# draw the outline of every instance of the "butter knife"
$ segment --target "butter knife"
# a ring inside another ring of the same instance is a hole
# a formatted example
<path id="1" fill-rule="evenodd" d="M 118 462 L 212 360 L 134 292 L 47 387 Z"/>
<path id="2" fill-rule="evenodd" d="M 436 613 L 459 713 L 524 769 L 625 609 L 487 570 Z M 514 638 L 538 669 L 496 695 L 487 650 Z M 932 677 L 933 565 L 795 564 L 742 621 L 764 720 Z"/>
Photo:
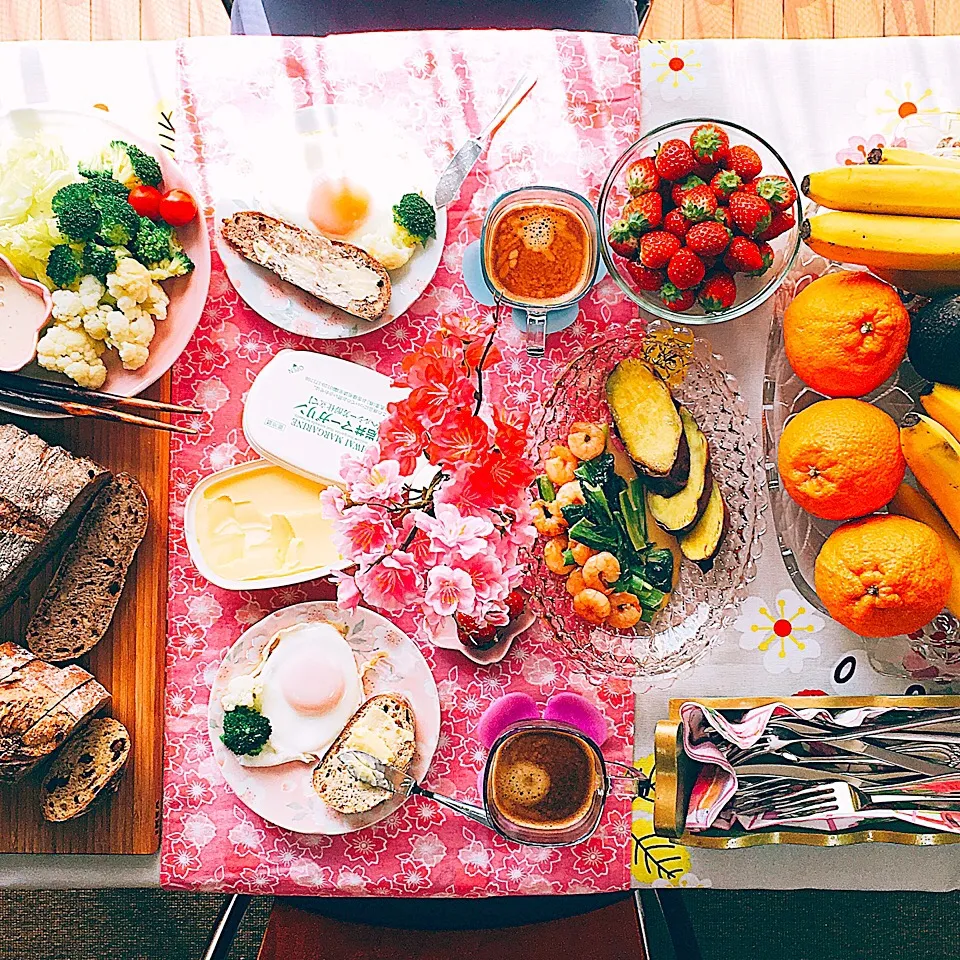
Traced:
<path id="1" fill-rule="evenodd" d="M 847 738 L 831 744 L 836 749 L 882 761 L 898 767 L 930 777 L 949 776 L 957 776 L 957 770 L 944 764 L 937 763 L 903 753 L 883 748 L 858 739 Z"/>
<path id="2" fill-rule="evenodd" d="M 524 73 L 488 125 L 477 135 L 467 140 L 459 149 L 440 176 L 435 193 L 435 205 L 438 209 L 447 206 L 458 196 L 464 182 L 477 161 L 491 139 L 516 108 L 531 91 L 537 80 L 536 74 Z"/>

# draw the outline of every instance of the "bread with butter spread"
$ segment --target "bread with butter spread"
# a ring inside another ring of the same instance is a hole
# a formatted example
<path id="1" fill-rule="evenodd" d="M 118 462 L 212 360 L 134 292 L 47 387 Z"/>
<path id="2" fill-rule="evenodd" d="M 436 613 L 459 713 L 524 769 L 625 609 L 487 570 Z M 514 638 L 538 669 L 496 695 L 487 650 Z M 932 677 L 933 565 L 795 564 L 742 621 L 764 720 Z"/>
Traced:
<path id="1" fill-rule="evenodd" d="M 245 258 L 271 271 L 284 280 L 355 317 L 370 321 L 381 319 L 391 300 L 391 283 L 389 274 L 382 264 L 359 247 L 330 239 L 320 234 L 257 211 L 240 211 L 222 221 L 221 233 L 225 241 Z"/>
<path id="2" fill-rule="evenodd" d="M 350 720 L 314 770 L 313 785 L 320 798 L 335 810 L 345 814 L 356 814 L 372 809 L 390 797 L 390 791 L 370 785 L 360 780 L 336 758 L 339 753 L 346 750 L 359 750 L 370 754 L 379 760 L 403 771 L 411 764 L 416 751 L 416 731 L 413 711 L 406 699 L 397 694 L 386 693 L 376 695 L 365 702 Z"/>

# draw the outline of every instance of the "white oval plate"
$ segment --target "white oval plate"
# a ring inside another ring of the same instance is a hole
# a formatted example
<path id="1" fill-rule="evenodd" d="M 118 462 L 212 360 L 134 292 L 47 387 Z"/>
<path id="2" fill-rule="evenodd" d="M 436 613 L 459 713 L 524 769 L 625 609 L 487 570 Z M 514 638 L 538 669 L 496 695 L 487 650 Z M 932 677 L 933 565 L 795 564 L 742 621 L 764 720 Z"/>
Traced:
<path id="1" fill-rule="evenodd" d="M 355 653 L 359 667 L 380 650 L 389 656 L 368 672 L 363 686 L 366 699 L 380 693 L 397 693 L 408 699 L 416 720 L 416 752 L 408 772 L 419 781 L 425 776 L 437 747 L 440 725 L 440 706 L 436 685 L 429 667 L 415 643 L 386 618 L 361 606 L 353 613 L 339 609 L 333 601 L 308 601 L 277 610 L 246 630 L 225 654 L 212 686 L 208 712 L 208 725 L 214 756 L 227 783 L 243 803 L 266 820 L 291 831 L 307 834 L 337 835 L 354 832 L 378 822 L 400 807 L 407 798 L 393 797 L 369 811 L 354 815 L 343 815 L 329 808 L 312 789 L 312 776 L 316 763 L 292 762 L 273 767 L 243 767 L 221 741 L 223 710 L 220 701 L 232 677 L 252 671 L 264 647 L 279 630 L 310 621 L 338 621 L 347 624 L 347 642 Z"/>
<path id="2" fill-rule="evenodd" d="M 340 339 L 360 336 L 378 330 L 403 314 L 420 296 L 434 277 L 443 251 L 447 222 L 445 209 L 437 210 L 436 239 L 431 240 L 403 267 L 391 272 L 392 300 L 380 320 L 365 322 L 317 299 L 236 253 L 220 236 L 220 222 L 240 210 L 256 210 L 288 220 L 269 198 L 267 178 L 276 175 L 276 151 L 298 149 L 295 132 L 291 127 L 273 136 L 253 135 L 240 148 L 247 154 L 242 174 L 237 170 L 233 189 L 220 195 L 215 203 L 216 243 L 228 276 L 241 298 L 258 314 L 283 329 L 296 334 L 321 339 Z M 355 106 L 330 106 L 325 114 L 352 144 L 365 143 L 378 161 L 408 172 L 402 189 L 419 191 L 432 202 L 437 176 L 421 147 L 383 115 Z M 309 222 L 300 217 L 299 225 L 309 228 Z"/>

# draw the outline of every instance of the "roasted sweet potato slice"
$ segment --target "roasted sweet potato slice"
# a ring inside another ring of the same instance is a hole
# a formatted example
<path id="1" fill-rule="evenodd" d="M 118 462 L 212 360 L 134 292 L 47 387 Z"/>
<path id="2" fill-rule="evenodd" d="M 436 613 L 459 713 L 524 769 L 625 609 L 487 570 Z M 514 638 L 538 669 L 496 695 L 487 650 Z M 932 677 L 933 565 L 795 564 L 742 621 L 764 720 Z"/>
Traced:
<path id="1" fill-rule="evenodd" d="M 728 523 L 727 509 L 722 497 L 719 485 L 714 479 L 707 506 L 696 525 L 687 534 L 678 538 L 681 551 L 686 558 L 694 562 L 706 573 L 710 570 L 721 545 Z"/>
<path id="2" fill-rule="evenodd" d="M 681 407 L 680 414 L 689 450 L 689 466 L 687 482 L 679 492 L 667 498 L 650 490 L 646 493 L 651 513 L 658 524 L 666 530 L 673 532 L 688 530 L 697 522 L 705 510 L 711 494 L 712 480 L 708 442 L 687 408 Z"/>
<path id="3" fill-rule="evenodd" d="M 607 378 L 606 387 L 607 402 L 619 436 L 628 454 L 640 472 L 656 480 L 664 480 L 676 489 L 662 492 L 677 492 L 686 481 L 687 466 L 681 479 L 673 475 L 684 434 L 681 419 L 668 386 L 647 362 L 635 359 L 626 359 L 617 364 Z"/>

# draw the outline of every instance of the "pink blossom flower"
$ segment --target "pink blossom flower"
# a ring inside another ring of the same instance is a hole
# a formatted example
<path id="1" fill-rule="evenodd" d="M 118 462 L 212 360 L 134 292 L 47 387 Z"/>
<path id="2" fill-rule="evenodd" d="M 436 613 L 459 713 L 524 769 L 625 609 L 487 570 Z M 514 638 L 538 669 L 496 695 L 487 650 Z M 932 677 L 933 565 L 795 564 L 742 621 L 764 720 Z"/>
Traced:
<path id="1" fill-rule="evenodd" d="M 350 488 L 350 493 L 353 500 L 363 502 L 374 500 L 389 502 L 399 498 L 404 488 L 404 479 L 399 463 L 395 460 L 384 460 L 377 463 L 366 473 L 362 475 L 352 482 Z"/>
<path id="2" fill-rule="evenodd" d="M 331 520 L 340 520 L 343 515 L 345 503 L 344 495 L 342 489 L 334 484 L 323 489 L 320 494 L 320 499 L 321 515 L 324 519 Z"/>
<path id="3" fill-rule="evenodd" d="M 465 570 L 454 569 L 442 563 L 434 568 L 427 574 L 427 586 L 424 596 L 424 601 L 439 617 L 450 616 L 457 612 L 469 615 L 475 609 L 476 593 L 469 574 Z"/>
<path id="4" fill-rule="evenodd" d="M 335 528 L 334 541 L 342 556 L 351 559 L 372 559 L 392 549 L 397 544 L 398 530 L 394 527 L 390 515 L 381 507 L 364 505 L 352 507 L 344 511 Z"/>
<path id="5" fill-rule="evenodd" d="M 340 474 L 345 483 L 350 484 L 368 474 L 373 467 L 381 460 L 381 451 L 378 443 L 374 443 L 366 449 L 361 457 L 354 454 L 344 454 L 340 466 Z"/>
<path id="6" fill-rule="evenodd" d="M 487 539 L 493 532 L 493 525 L 487 518 L 468 516 L 463 516 L 457 506 L 450 503 L 436 503 L 434 518 L 423 512 L 416 513 L 416 525 L 430 537 L 432 551 L 438 554 L 445 555 L 457 551 L 462 558 L 467 559 L 488 548 Z"/>
<path id="7" fill-rule="evenodd" d="M 396 551 L 354 577 L 356 585 L 367 602 L 388 612 L 397 612 L 408 607 L 421 588 L 422 576 L 415 560 L 410 554 L 402 551 Z"/>
<path id="8" fill-rule="evenodd" d="M 457 558 L 453 562 L 458 571 L 465 573 L 468 577 L 479 601 L 483 602 L 503 600 L 509 592 L 509 586 L 504 574 L 502 563 L 498 557 L 491 552 L 476 553 L 467 559 Z"/>
<path id="9" fill-rule="evenodd" d="M 359 604 L 361 596 L 354 577 L 338 571 L 331 574 L 331 578 L 337 585 L 337 605 L 342 609 L 353 612 Z"/>

